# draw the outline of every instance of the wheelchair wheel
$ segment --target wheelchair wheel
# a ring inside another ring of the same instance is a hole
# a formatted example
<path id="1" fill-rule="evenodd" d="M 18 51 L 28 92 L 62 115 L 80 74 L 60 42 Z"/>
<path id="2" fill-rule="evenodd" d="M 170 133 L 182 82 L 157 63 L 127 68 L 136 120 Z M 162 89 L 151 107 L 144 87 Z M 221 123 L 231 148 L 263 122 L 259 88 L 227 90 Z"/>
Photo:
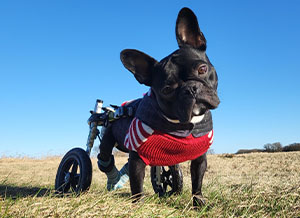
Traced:
<path id="1" fill-rule="evenodd" d="M 151 167 L 151 180 L 152 186 L 156 194 L 157 193 L 158 193 L 160 197 L 165 196 L 169 196 L 173 194 L 178 194 L 182 192 L 183 184 L 183 177 L 182 172 L 179 165 L 177 164 L 178 165 L 170 166 L 157 166 Z M 157 182 L 158 179 L 157 170 L 160 170 L 160 180 L 161 181 Z"/>
<path id="2" fill-rule="evenodd" d="M 80 148 L 74 148 L 65 154 L 58 168 L 55 181 L 55 188 L 56 192 L 60 194 L 73 193 L 79 194 L 84 191 L 88 190 L 90 186 L 92 178 L 92 166 L 90 158 L 84 150 Z"/>

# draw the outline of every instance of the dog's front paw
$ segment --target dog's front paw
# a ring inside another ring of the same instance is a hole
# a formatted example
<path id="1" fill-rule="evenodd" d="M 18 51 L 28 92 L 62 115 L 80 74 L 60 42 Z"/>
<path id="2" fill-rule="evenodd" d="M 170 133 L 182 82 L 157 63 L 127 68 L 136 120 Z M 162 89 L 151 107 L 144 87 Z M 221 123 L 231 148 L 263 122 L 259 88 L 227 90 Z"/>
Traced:
<path id="1" fill-rule="evenodd" d="M 132 203 L 134 204 L 139 203 L 143 203 L 144 201 L 144 194 L 142 193 L 137 193 L 139 194 L 132 195 L 131 200 L 132 198 Z"/>
<path id="2" fill-rule="evenodd" d="M 205 206 L 206 202 L 203 196 L 201 195 L 194 195 L 193 198 L 193 207 L 196 208 L 200 208 L 204 206 Z"/>

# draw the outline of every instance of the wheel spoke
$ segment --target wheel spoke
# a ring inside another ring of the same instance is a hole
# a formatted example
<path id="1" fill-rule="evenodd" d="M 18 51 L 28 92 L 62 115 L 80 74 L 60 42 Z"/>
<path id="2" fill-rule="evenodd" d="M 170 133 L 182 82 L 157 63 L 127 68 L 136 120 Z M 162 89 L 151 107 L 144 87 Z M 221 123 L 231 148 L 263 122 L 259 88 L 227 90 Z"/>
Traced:
<path id="1" fill-rule="evenodd" d="M 170 170 L 166 170 L 165 167 L 162 167 L 161 180 L 163 192 L 166 193 L 168 188 L 168 184 L 172 189 L 172 183 L 170 181 L 171 172 Z"/>
<path id="2" fill-rule="evenodd" d="M 171 176 L 171 172 L 169 169 L 168 171 L 164 170 L 163 169 L 162 177 L 169 178 L 170 174 Z"/>
<path id="3" fill-rule="evenodd" d="M 172 192 L 173 187 L 172 178 L 172 173 L 170 168 L 167 172 L 165 169 L 162 176 L 164 179 L 163 186 L 164 188 L 164 190 L 166 193 L 169 185 L 171 190 L 170 192 Z"/>
<path id="4" fill-rule="evenodd" d="M 172 183 L 169 179 L 166 181 L 166 185 L 167 183 L 172 189 Z"/>
<path id="5" fill-rule="evenodd" d="M 76 191 L 76 187 L 78 184 L 78 180 L 79 182 L 78 178 L 76 178 L 78 174 L 77 175 L 78 163 L 76 160 L 73 160 L 73 162 L 71 166 L 70 181 L 70 186 L 71 186 L 73 191 Z"/>
<path id="6" fill-rule="evenodd" d="M 76 174 L 76 176 L 73 175 L 71 180 L 70 183 L 73 190 L 73 191 L 77 191 L 78 184 L 79 180 L 79 178 Z"/>
<path id="7" fill-rule="evenodd" d="M 81 174 L 77 174 L 75 175 L 74 176 L 74 183 L 77 184 L 79 183 L 80 175 Z"/>
<path id="8" fill-rule="evenodd" d="M 67 192 L 70 188 L 70 184 L 71 186 L 70 182 L 64 184 L 63 192 Z"/>
<path id="9" fill-rule="evenodd" d="M 167 191 L 167 187 L 168 185 L 165 181 L 163 184 L 163 192 L 166 192 Z"/>
<path id="10" fill-rule="evenodd" d="M 166 177 L 168 177 L 168 179 L 171 175 L 171 170 L 168 170 L 166 173 Z"/>
<path id="11" fill-rule="evenodd" d="M 69 190 L 70 186 L 70 182 L 64 182 L 60 187 L 60 188 L 63 193 L 65 193 Z"/>
<path id="12" fill-rule="evenodd" d="M 78 163 L 75 159 L 73 163 L 72 166 L 73 164 L 71 172 L 74 176 L 77 172 L 78 166 Z"/>

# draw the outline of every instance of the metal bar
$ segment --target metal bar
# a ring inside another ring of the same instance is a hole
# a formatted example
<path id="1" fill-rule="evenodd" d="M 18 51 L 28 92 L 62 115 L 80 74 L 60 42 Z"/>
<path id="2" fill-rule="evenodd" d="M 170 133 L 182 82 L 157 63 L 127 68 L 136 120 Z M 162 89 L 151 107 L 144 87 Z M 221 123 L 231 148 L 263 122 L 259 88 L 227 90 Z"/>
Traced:
<path id="1" fill-rule="evenodd" d="M 86 152 L 90 155 L 94 142 L 99 132 L 97 128 L 97 124 L 98 123 L 94 122 L 92 124 L 91 122 L 89 135 L 88 137 L 86 146 L 87 146 Z M 93 113 L 101 113 L 103 104 L 103 101 L 98 99 L 97 98 Z"/>
<path id="2" fill-rule="evenodd" d="M 161 171 L 161 166 L 155 166 L 156 170 L 155 173 L 156 171 L 156 182 L 157 186 L 160 186 L 161 184 L 161 173 L 162 169 Z"/>

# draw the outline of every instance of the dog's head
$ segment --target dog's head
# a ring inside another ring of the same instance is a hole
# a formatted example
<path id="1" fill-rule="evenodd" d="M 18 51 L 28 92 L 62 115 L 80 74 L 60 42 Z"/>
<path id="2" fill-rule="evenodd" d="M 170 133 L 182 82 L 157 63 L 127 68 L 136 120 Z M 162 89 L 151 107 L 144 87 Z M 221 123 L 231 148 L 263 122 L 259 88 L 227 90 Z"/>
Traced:
<path id="1" fill-rule="evenodd" d="M 133 73 L 138 82 L 152 88 L 159 106 L 163 113 L 169 118 L 178 120 L 182 123 L 187 123 L 191 121 L 194 116 L 198 116 L 204 114 L 207 110 L 216 108 L 219 103 L 219 99 L 217 93 L 218 80 L 216 70 L 210 62 L 206 54 L 206 40 L 203 34 L 200 30 L 196 16 L 189 8 L 182 8 L 178 15 L 176 23 L 176 36 L 179 47 L 180 48 L 159 62 L 153 58 L 137 50 L 128 49 L 121 51 L 121 60 L 125 67 Z"/>

